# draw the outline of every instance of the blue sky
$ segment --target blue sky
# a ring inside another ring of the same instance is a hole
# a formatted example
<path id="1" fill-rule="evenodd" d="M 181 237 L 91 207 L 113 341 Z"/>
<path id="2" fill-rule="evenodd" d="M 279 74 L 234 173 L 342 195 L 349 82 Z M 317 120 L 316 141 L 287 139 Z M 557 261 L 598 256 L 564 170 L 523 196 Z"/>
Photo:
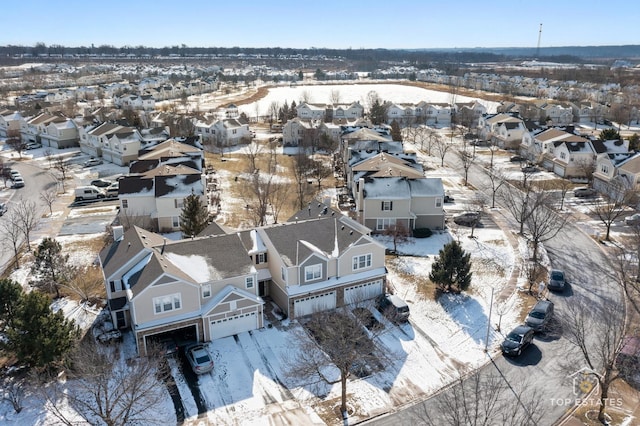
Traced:
<path id="1" fill-rule="evenodd" d="M 208 47 L 363 48 L 421 48 L 536 47 L 540 23 L 542 27 L 541 47 L 640 44 L 639 13 L 636 5 L 628 0 L 610 0 L 606 2 L 594 0 L 524 0 L 496 1 L 444 0 L 366 1 L 324 0 L 313 2 L 298 0 L 223 1 L 209 0 L 111 0 L 96 2 L 89 0 L 22 0 L 3 3 L 2 34 L 0 44 L 33 45 L 38 42 L 68 46 L 111 45 L 116 47 L 141 45 L 156 47 L 180 45 Z"/>

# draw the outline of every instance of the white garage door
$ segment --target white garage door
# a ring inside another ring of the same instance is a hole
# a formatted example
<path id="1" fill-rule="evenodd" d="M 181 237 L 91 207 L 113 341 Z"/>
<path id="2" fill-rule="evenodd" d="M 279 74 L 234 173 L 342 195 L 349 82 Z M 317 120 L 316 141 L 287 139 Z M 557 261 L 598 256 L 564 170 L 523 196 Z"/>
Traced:
<path id="1" fill-rule="evenodd" d="M 294 314 L 295 318 L 305 316 L 313 313 L 332 309 L 336 307 L 336 291 L 307 297 L 295 300 L 294 303 Z"/>
<path id="2" fill-rule="evenodd" d="M 256 312 L 253 312 L 219 320 L 211 321 L 210 330 L 211 340 L 229 336 L 240 333 L 256 329 L 258 327 L 257 316 Z"/>
<path id="3" fill-rule="evenodd" d="M 376 297 L 382 293 L 382 280 L 377 280 L 372 282 L 364 283 L 354 286 L 346 288 L 344 291 L 345 303 L 348 304 L 356 303 L 361 301 L 371 299 Z"/>

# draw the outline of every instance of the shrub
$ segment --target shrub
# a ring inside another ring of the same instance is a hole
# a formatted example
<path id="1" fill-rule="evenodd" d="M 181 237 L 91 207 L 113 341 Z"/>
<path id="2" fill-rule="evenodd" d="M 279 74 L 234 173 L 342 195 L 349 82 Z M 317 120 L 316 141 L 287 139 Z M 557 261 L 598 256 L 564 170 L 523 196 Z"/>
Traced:
<path id="1" fill-rule="evenodd" d="M 432 235 L 432 231 L 428 228 L 415 228 L 413 232 L 413 236 L 416 238 L 427 238 L 431 236 Z"/>

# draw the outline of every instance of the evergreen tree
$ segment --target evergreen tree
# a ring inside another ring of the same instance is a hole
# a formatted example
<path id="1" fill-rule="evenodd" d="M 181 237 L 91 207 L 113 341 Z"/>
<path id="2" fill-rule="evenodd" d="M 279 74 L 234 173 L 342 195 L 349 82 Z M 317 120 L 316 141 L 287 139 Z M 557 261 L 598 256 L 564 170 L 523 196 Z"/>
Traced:
<path id="1" fill-rule="evenodd" d="M 369 115 L 372 124 L 376 125 L 384 123 L 386 121 L 386 117 L 387 105 L 376 98 L 372 104 L 370 108 Z"/>
<path id="2" fill-rule="evenodd" d="M 640 148 L 640 136 L 637 134 L 639 133 L 635 133 L 629 137 L 629 151 L 638 151 Z"/>
<path id="3" fill-rule="evenodd" d="M 192 193 L 185 198 L 183 208 L 180 217 L 180 226 L 183 238 L 186 238 L 197 235 L 206 227 L 209 216 L 207 206 L 202 201 L 200 196 Z"/>
<path id="4" fill-rule="evenodd" d="M 393 141 L 397 141 L 402 142 L 403 139 L 400 127 L 396 120 L 393 120 L 391 124 L 391 136 Z"/>
<path id="5" fill-rule="evenodd" d="M 432 266 L 432 269 L 429 275 L 429 279 L 439 287 L 442 291 L 449 292 L 459 292 L 467 289 L 471 282 L 472 277 L 470 255 L 465 252 L 457 241 L 452 241 L 444 246 L 439 252 L 439 254 Z"/>
<path id="6" fill-rule="evenodd" d="M 297 115 L 297 105 L 295 101 L 296 100 L 292 101 L 291 105 L 289 109 L 288 120 L 286 121 L 294 119 Z"/>
<path id="7" fill-rule="evenodd" d="M 34 254 L 35 260 L 31 271 L 36 275 L 35 284 L 36 286 L 50 293 L 55 293 L 56 298 L 60 298 L 60 287 L 66 284 L 71 280 L 74 269 L 68 264 L 69 255 L 62 254 L 62 247 L 56 240 L 46 236 L 38 246 Z"/>
<path id="8" fill-rule="evenodd" d="M 608 129 L 603 129 L 600 133 L 598 137 L 598 139 L 602 141 L 613 140 L 618 140 L 621 138 L 619 132 L 616 130 L 612 128 L 606 128 Z"/>
<path id="9" fill-rule="evenodd" d="M 3 331 L 10 326 L 15 316 L 15 314 L 23 293 L 22 287 L 17 283 L 9 279 L 0 279 L 0 331 Z"/>
<path id="10" fill-rule="evenodd" d="M 50 367 L 62 360 L 73 347 L 79 336 L 79 331 L 72 320 L 66 319 L 62 311 L 53 312 L 50 307 L 50 299 L 45 295 L 35 291 L 23 295 L 16 311 L 15 316 L 7 330 L 7 347 L 18 359 L 23 364 L 37 368 Z"/>

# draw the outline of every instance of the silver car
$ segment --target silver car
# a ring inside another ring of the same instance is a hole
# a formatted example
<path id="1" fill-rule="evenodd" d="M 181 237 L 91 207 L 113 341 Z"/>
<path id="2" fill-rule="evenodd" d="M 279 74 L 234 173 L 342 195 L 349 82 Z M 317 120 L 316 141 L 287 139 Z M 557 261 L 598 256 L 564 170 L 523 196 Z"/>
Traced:
<path id="1" fill-rule="evenodd" d="M 214 365 L 212 358 L 205 346 L 201 344 L 192 344 L 185 347 L 185 355 L 194 373 L 199 374 L 203 374 L 209 372 L 213 369 Z"/>

